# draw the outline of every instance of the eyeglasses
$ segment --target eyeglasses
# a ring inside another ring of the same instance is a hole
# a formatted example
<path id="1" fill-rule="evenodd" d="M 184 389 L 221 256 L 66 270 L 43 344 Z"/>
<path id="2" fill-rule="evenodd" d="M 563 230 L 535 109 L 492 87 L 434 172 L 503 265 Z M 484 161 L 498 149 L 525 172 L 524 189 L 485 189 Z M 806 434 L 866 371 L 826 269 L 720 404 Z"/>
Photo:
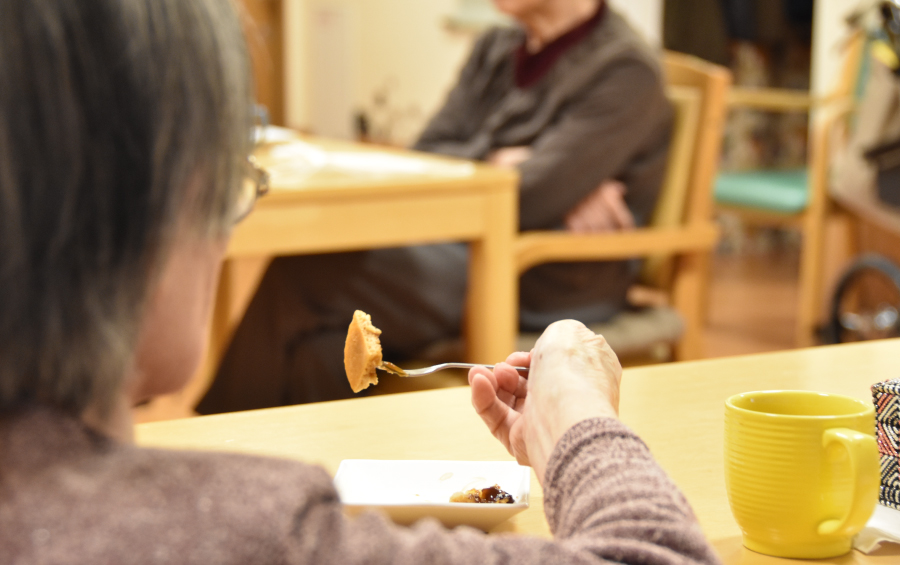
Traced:
<path id="1" fill-rule="evenodd" d="M 248 156 L 246 163 L 246 172 L 242 180 L 234 212 L 233 224 L 237 224 L 249 215 L 253 208 L 258 198 L 268 193 L 269 189 L 270 175 L 258 162 L 253 156 Z"/>

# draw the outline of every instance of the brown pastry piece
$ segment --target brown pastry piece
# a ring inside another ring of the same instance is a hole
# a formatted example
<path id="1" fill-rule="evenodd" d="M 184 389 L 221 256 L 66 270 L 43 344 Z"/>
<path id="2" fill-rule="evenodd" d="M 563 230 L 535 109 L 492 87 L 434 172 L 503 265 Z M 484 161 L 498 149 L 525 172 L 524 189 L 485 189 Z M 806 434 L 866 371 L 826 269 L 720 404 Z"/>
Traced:
<path id="1" fill-rule="evenodd" d="M 515 502 L 514 498 L 508 493 L 500 489 L 499 485 L 495 485 L 484 489 L 473 489 L 463 492 L 458 492 L 451 495 L 450 502 L 465 503 L 481 503 L 512 504 Z"/>
<path id="2" fill-rule="evenodd" d="M 347 376 L 353 392 L 357 393 L 373 384 L 377 384 L 376 368 L 382 365 L 382 352 L 379 337 L 382 331 L 371 324 L 371 316 L 357 309 L 350 324 L 344 350 L 344 363 Z"/>

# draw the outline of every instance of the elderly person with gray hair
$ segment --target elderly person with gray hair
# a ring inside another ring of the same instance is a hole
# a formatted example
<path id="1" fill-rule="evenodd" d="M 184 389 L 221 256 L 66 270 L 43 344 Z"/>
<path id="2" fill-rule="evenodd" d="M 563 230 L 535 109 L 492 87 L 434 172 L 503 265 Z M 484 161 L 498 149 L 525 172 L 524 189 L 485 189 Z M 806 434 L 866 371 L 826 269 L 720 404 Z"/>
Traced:
<path id="1" fill-rule="evenodd" d="M 656 55 L 604 0 L 493 0 L 521 25 L 487 31 L 478 41 L 445 103 L 424 130 L 414 149 L 493 163 L 520 171 L 519 224 L 522 230 L 614 231 L 647 223 L 663 181 L 671 132 L 672 111 L 666 97 Z M 351 397 L 340 360 L 346 326 L 356 308 L 366 311 L 379 322 L 386 357 L 396 360 L 417 359 L 436 343 L 460 336 L 467 286 L 467 245 L 445 244 L 338 254 L 278 258 L 273 261 L 225 353 L 210 390 L 197 408 L 204 414 Z M 556 320 L 571 318 L 586 323 L 603 323 L 626 308 L 626 291 L 637 280 L 638 261 L 550 263 L 524 273 L 520 285 L 519 324 L 524 331 L 539 332 Z"/>
<path id="2" fill-rule="evenodd" d="M 555 539 L 486 535 L 464 528 L 448 532 L 429 520 L 406 530 L 373 513 L 347 520 L 330 479 L 322 469 L 302 463 L 237 455 L 149 450 L 132 446 L 131 406 L 154 396 L 178 390 L 190 376 L 201 358 L 212 293 L 230 229 L 248 210 L 256 196 L 255 173 L 247 160 L 252 122 L 248 67 L 238 20 L 230 3 L 219 0 L 5 0 L 0 3 L 0 501 L 0 563 L 218 563 L 521 563 L 715 563 L 688 505 L 634 434 L 616 418 L 621 367 L 603 340 L 576 322 L 561 322 L 548 329 L 533 353 L 513 354 L 507 361 L 532 367 L 527 381 L 506 363 L 470 374 L 473 406 L 518 461 L 533 466 L 545 488 L 545 507 Z"/>

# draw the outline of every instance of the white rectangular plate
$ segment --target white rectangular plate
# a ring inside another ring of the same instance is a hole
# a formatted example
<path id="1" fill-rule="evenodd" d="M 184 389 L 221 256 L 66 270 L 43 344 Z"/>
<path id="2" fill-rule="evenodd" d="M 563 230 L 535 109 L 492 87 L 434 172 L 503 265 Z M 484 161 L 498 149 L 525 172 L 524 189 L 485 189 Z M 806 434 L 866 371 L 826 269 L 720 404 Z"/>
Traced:
<path id="1" fill-rule="evenodd" d="M 395 460 L 343 460 L 340 465 L 334 480 L 347 514 L 354 515 L 366 509 L 377 508 L 384 512 L 397 524 L 407 525 L 427 516 L 436 518 L 447 527 L 466 525 L 487 531 L 516 514 L 528 508 L 530 488 L 530 468 L 521 466 L 514 462 L 506 462 Z M 485 488 L 495 484 L 512 495 L 516 502 L 512 504 L 485 504 L 449 503 L 452 493 L 475 488 Z"/>

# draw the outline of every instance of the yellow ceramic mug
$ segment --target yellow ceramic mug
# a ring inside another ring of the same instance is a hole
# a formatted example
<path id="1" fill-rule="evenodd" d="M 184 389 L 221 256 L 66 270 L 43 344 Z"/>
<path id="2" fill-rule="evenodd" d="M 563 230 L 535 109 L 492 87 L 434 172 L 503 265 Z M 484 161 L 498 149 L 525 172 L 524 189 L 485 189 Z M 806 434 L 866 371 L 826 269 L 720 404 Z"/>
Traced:
<path id="1" fill-rule="evenodd" d="M 747 548 L 767 555 L 795 558 L 825 558 L 849 553 L 853 536 L 864 527 L 877 502 L 880 479 L 873 405 L 850 397 L 803 391 L 767 391 L 739 394 L 726 400 L 725 429 L 725 477 L 729 501 Z"/>

